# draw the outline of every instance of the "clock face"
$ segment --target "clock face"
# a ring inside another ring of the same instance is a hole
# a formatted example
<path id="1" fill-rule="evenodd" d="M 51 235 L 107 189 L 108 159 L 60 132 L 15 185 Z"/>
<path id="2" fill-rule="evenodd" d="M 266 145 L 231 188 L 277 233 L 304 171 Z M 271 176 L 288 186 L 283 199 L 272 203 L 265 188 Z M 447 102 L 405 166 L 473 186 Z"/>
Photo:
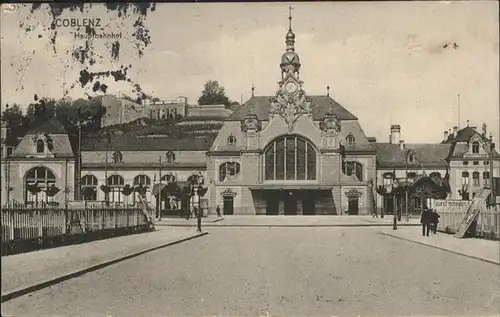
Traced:
<path id="1" fill-rule="evenodd" d="M 286 84 L 285 88 L 287 92 L 292 93 L 296 91 L 297 89 L 297 85 L 294 83 L 291 82 Z"/>

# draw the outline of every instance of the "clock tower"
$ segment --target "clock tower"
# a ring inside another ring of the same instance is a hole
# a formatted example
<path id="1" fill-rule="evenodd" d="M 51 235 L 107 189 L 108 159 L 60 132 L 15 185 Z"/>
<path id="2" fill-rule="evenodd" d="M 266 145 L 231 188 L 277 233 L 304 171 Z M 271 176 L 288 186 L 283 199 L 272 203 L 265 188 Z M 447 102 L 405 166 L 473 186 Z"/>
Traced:
<path id="1" fill-rule="evenodd" d="M 296 121 L 301 115 L 311 116 L 311 102 L 310 98 L 306 96 L 305 92 L 302 88 L 303 82 L 299 79 L 300 61 L 299 56 L 295 51 L 294 45 L 295 43 L 295 35 L 292 29 L 291 23 L 292 19 L 291 14 L 291 8 L 290 6 L 289 23 L 289 28 L 285 39 L 286 47 L 286 51 L 282 56 L 280 65 L 281 73 L 281 81 L 278 82 L 279 88 L 275 96 L 271 100 L 270 118 L 276 115 L 280 115 L 288 126 L 289 133 L 292 132 Z"/>

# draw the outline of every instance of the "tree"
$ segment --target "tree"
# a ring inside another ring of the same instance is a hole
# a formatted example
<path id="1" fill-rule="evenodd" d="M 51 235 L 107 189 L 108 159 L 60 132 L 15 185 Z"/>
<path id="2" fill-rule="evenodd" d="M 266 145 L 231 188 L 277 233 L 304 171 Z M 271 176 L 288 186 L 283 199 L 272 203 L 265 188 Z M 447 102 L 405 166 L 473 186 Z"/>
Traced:
<path id="1" fill-rule="evenodd" d="M 56 104 L 56 99 L 44 98 L 39 99 L 35 94 L 35 103 L 31 103 L 28 105 L 26 119 L 28 128 L 31 128 L 40 124 L 54 117 Z"/>
<path id="2" fill-rule="evenodd" d="M 218 81 L 210 80 L 205 83 L 204 88 L 201 95 L 198 100 L 199 105 L 212 105 L 223 104 L 227 107 L 230 107 L 231 103 L 230 99 L 226 96 L 224 87 L 220 85 Z"/>
<path id="3" fill-rule="evenodd" d="M 1 115 L 1 118 L 2 122 L 6 122 L 7 126 L 8 129 L 13 133 L 21 132 L 21 131 L 23 127 L 23 115 L 22 111 L 19 106 L 20 105 L 15 104 L 14 105 L 10 107 L 6 105 L 5 109 Z"/>

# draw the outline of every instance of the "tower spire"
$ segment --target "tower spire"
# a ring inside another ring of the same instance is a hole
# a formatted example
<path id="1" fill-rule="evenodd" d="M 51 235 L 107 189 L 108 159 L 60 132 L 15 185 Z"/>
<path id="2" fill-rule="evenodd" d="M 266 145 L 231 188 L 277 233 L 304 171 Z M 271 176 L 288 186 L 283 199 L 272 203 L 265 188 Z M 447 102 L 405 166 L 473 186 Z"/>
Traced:
<path id="1" fill-rule="evenodd" d="M 292 20 L 292 16 L 291 11 L 292 13 L 292 7 L 290 3 L 289 8 L 289 31 L 292 31 L 292 25 L 291 27 Z"/>

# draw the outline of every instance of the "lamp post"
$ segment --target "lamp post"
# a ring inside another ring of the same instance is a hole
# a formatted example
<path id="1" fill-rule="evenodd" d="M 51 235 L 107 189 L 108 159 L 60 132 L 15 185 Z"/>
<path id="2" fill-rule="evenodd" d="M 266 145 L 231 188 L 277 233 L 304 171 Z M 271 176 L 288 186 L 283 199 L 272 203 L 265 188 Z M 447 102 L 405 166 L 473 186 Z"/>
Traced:
<path id="1" fill-rule="evenodd" d="M 397 230 L 397 213 L 396 194 L 396 189 L 398 188 L 398 184 L 394 174 L 394 179 L 392 183 L 393 201 L 394 209 L 393 216 L 393 230 Z"/>

